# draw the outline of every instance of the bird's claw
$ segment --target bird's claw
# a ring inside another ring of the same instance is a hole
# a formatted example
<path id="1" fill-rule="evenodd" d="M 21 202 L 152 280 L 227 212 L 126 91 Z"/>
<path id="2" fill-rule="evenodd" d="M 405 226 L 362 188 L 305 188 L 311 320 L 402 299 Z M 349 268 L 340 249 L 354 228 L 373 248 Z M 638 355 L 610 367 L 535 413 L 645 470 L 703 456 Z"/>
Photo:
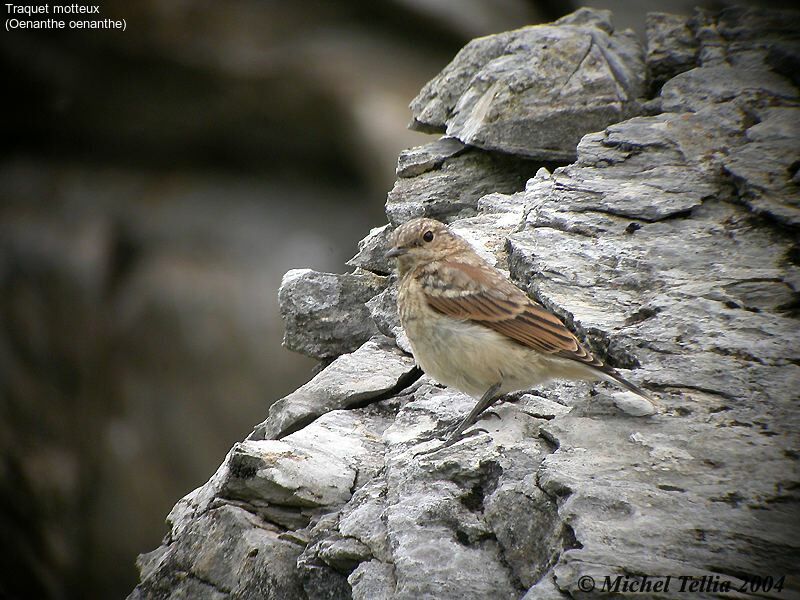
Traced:
<path id="1" fill-rule="evenodd" d="M 482 433 L 488 434 L 489 432 L 482 428 L 475 428 L 457 435 L 452 435 L 446 439 L 443 443 L 430 449 L 421 451 L 413 454 L 413 458 L 423 455 L 431 454 L 443 449 L 451 446 L 458 442 L 468 438 L 473 437 Z"/>

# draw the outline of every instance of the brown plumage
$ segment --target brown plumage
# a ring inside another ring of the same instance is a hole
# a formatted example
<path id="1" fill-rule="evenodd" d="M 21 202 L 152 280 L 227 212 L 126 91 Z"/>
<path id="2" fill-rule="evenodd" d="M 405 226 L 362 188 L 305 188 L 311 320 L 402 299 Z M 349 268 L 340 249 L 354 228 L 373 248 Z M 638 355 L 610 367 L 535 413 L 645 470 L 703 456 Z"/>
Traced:
<path id="1" fill-rule="evenodd" d="M 400 227 L 393 233 L 393 247 L 386 255 L 396 257 L 400 281 L 398 299 L 399 314 L 417 360 L 424 371 L 442 383 L 455 387 L 481 400 L 471 415 L 486 408 L 498 394 L 529 388 L 551 378 L 582 379 L 602 379 L 613 382 L 649 400 L 645 393 L 589 352 L 559 318 L 531 299 L 500 272 L 482 259 L 466 241 L 453 233 L 442 223 L 429 219 L 413 219 Z M 472 422 L 460 425 L 457 435 Z"/>
<path id="2" fill-rule="evenodd" d="M 483 265 L 474 265 L 454 262 L 437 265 L 437 272 L 445 279 L 456 280 L 463 276 L 481 282 L 480 286 L 466 294 L 457 296 L 447 296 L 434 286 L 426 286 L 423 278 L 423 288 L 428 305 L 442 314 L 458 319 L 467 319 L 484 325 L 527 347 L 600 367 L 603 363 L 591 355 L 557 317 L 536 303 L 493 268 Z"/>

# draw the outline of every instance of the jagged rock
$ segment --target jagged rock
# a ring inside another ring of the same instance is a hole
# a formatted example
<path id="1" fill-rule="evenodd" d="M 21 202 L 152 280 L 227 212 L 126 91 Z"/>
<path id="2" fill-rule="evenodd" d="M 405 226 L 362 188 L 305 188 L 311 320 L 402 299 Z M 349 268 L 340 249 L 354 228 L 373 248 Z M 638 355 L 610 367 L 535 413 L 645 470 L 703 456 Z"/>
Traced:
<path id="1" fill-rule="evenodd" d="M 764 106 L 785 104 L 797 97 L 797 88 L 783 76 L 767 71 L 737 69 L 727 64 L 692 69 L 679 75 L 665 83 L 661 93 L 662 109 L 669 112 L 695 112 L 710 103 L 726 103 L 736 98 L 741 105 L 745 105 L 754 109 Z"/>
<path id="2" fill-rule="evenodd" d="M 695 67 L 699 49 L 699 42 L 695 37 L 692 31 L 689 17 L 661 13 L 648 13 L 646 23 L 647 50 L 646 61 L 651 85 L 658 88 L 666 81 L 678 74 Z"/>
<path id="3" fill-rule="evenodd" d="M 638 99 L 643 95 L 645 78 L 641 46 L 632 31 L 613 32 L 608 11 L 582 9 L 550 25 L 539 25 L 477 39 L 469 43 L 439 75 L 426 85 L 411 105 L 415 126 L 423 130 L 445 130 L 447 134 L 473 146 L 550 161 L 573 160 L 577 143 L 583 135 L 639 113 Z"/>
<path id="4" fill-rule="evenodd" d="M 232 474 L 222 491 L 228 498 L 246 500 L 258 499 L 268 504 L 302 507 L 335 505 L 337 500 L 344 502 L 349 498 L 349 490 L 355 480 L 355 473 L 343 462 L 337 465 L 327 453 L 305 451 L 280 440 L 243 441 L 234 447 L 230 465 Z"/>
<path id="5" fill-rule="evenodd" d="M 347 579 L 352 589 L 352 600 L 387 600 L 393 596 L 392 592 L 396 587 L 396 581 L 394 577 L 393 568 L 389 565 L 376 560 L 362 562 Z"/>
<path id="6" fill-rule="evenodd" d="M 800 13 L 792 11 L 763 10 L 743 5 L 726 8 L 717 14 L 709 11 L 697 11 L 696 19 L 704 29 L 703 35 L 698 35 L 702 45 L 706 44 L 705 38 L 713 45 L 721 45 L 724 60 L 739 67 L 760 68 L 764 62 L 770 67 L 774 66 L 769 56 L 776 50 L 797 57 L 797 45 L 800 41 Z M 715 31 L 716 35 L 710 32 Z"/>
<path id="7" fill-rule="evenodd" d="M 390 340 L 377 336 L 372 340 L 368 341 L 355 352 L 339 357 L 309 382 L 294 392 L 272 404 L 267 419 L 256 427 L 249 439 L 278 439 L 305 426 L 321 415 L 333 410 L 357 406 L 408 384 L 414 367 L 413 359 L 398 350 Z"/>
<path id="8" fill-rule="evenodd" d="M 354 257 L 347 261 L 348 265 L 366 270 L 381 276 L 390 274 L 391 270 L 391 265 L 385 255 L 389 248 L 388 242 L 388 238 L 391 233 L 392 229 L 388 224 L 378 228 L 373 228 L 367 236 L 358 243 L 358 252 Z"/>
<path id="9" fill-rule="evenodd" d="M 320 359 L 330 358 L 353 351 L 377 332 L 365 303 L 387 285 L 383 278 L 368 273 L 343 275 L 317 272 L 309 269 L 294 269 L 285 274 L 279 291 L 280 311 L 286 327 L 283 343 L 286 348 Z"/>
<path id="10" fill-rule="evenodd" d="M 425 145 L 405 150 L 400 153 L 397 163 L 396 175 L 401 178 L 410 178 L 441 167 L 445 160 L 456 156 L 467 150 L 468 146 L 457 139 L 452 137 L 443 137 L 438 140 Z"/>
<path id="11" fill-rule="evenodd" d="M 397 287 L 395 285 L 389 287 L 385 290 L 371 299 L 367 304 L 371 316 L 380 332 L 387 336 L 396 337 L 401 330 L 399 319 L 397 312 Z"/>
<path id="12" fill-rule="evenodd" d="M 662 86 L 663 113 L 624 120 L 582 137 L 573 165 L 538 171 L 522 190 L 484 195 L 467 212 L 456 194 L 438 197 L 436 213 L 542 304 L 556 312 L 602 357 L 655 396 L 660 412 L 631 411 L 624 391 L 582 382 L 553 382 L 500 403 L 479 424 L 483 430 L 439 452 L 424 455 L 475 403 L 471 398 L 411 372 L 412 360 L 393 346 L 402 333 L 391 312 L 393 287 L 383 288 L 365 303 L 380 330 L 397 338 L 379 338 L 336 360 L 310 383 L 277 404 L 251 439 L 284 438 L 235 448 L 210 482 L 177 504 L 165 546 L 141 562 L 145 589 L 179 589 L 171 580 L 176 566 L 163 558 L 192 546 L 191 532 L 211 513 L 232 503 L 283 531 L 299 548 L 294 575 L 308 597 L 558 599 L 605 595 L 600 586 L 605 578 L 674 575 L 707 576 L 739 588 L 742 576 L 794 572 L 800 547 L 794 507 L 800 502 L 795 438 L 800 422 L 796 401 L 800 370 L 796 196 L 796 152 L 791 146 L 800 107 L 798 91 L 787 78 L 768 69 L 769 52 L 734 26 L 731 15 L 774 24 L 774 15 L 748 11 L 696 16 L 699 66 L 674 76 Z M 420 177 L 456 164 L 474 149 L 436 159 L 437 148 L 411 153 L 402 170 Z M 609 21 L 582 11 L 560 26 L 610 31 Z M 426 191 L 422 185 L 404 200 L 406 206 L 425 207 Z M 243 484 L 236 457 L 244 457 L 252 475 Z M 241 554 L 225 560 L 232 571 L 243 569 Z M 285 555 L 275 552 L 276 570 L 285 569 Z M 584 576 L 595 577 L 594 595 L 586 590 Z M 723 66 L 718 59 L 727 55 L 736 59 Z M 310 463 L 302 474 L 294 461 Z"/>
<path id="13" fill-rule="evenodd" d="M 745 205 L 755 212 L 768 215 L 788 225 L 800 226 L 800 190 L 798 186 L 797 173 L 800 166 L 800 153 L 796 143 L 800 136 L 800 120 L 797 107 L 774 107 L 758 112 L 759 121 L 745 131 L 743 143 L 733 148 L 723 160 L 724 170 L 730 175 L 737 190 L 737 195 Z"/>
<path id="14" fill-rule="evenodd" d="M 418 443 L 440 430 L 442 425 L 454 422 L 473 402 L 458 392 L 437 389 L 424 381 L 414 394 L 415 401 L 404 405 L 384 437 L 389 446 L 386 464 L 384 509 L 386 516 L 386 529 L 397 588 L 395 597 L 454 597 L 460 593 L 472 597 L 518 598 L 526 587 L 521 581 L 530 576 L 528 568 L 534 557 L 515 545 L 519 522 L 505 518 L 509 494 L 526 494 L 527 486 L 536 485 L 532 470 L 548 451 L 547 443 L 532 436 L 543 421 L 520 414 L 511 414 L 502 407 L 500 420 L 485 422 L 492 436 L 466 442 L 465 452 L 454 463 L 452 455 L 409 460 L 411 452 L 431 446 L 430 442 Z M 562 525 L 555 517 L 554 505 L 549 501 L 553 518 L 548 524 L 560 531 Z M 535 546 L 542 540 L 538 538 L 524 543 Z M 485 510 L 492 513 L 492 519 L 484 519 Z"/>
<path id="15" fill-rule="evenodd" d="M 544 460 L 539 480 L 546 493 L 569 496 L 558 510 L 572 526 L 581 547 L 564 551 L 554 571 L 559 589 L 576 595 L 580 576 L 627 572 L 656 573 L 664 569 L 695 574 L 748 573 L 771 563 L 790 569 L 784 556 L 798 552 L 792 537 L 786 535 L 788 514 L 778 509 L 755 517 L 752 511 L 786 483 L 792 461 L 768 440 L 786 436 L 798 419 L 789 399 L 800 373 L 790 357 L 796 355 L 797 322 L 785 313 L 795 295 L 784 258 L 792 245 L 790 234 L 751 219 L 749 211 L 737 205 L 748 198 L 733 197 L 719 166 L 750 143 L 745 115 L 710 96 L 697 112 L 631 119 L 583 139 L 576 164 L 559 170 L 527 200 L 537 207 L 528 213 L 525 230 L 509 237 L 511 274 L 586 335 L 598 351 L 620 367 L 644 366 L 645 382 L 669 392 L 661 398 L 678 418 L 659 416 L 633 422 L 628 417 L 604 415 L 602 419 L 588 406 L 552 420 L 545 428 L 547 437 L 558 442 L 559 451 Z M 746 558 L 734 548 L 743 535 L 764 549 L 758 559 Z M 773 310 L 753 312 L 729 294 L 737 289 Z M 781 147 L 785 128 L 764 126 L 763 135 Z M 766 152 L 751 166 L 755 171 L 783 158 Z M 709 557 L 707 543 L 726 549 Z M 596 456 L 589 467 L 577 450 Z M 681 545 L 680 559 L 667 554 Z M 531 273 L 547 273 L 547 277 L 531 278 Z M 642 166 L 653 165 L 642 178 Z"/>
<path id="16" fill-rule="evenodd" d="M 426 157 L 422 163 L 426 169 L 409 167 L 402 170 L 415 176 L 400 175 L 387 197 L 386 212 L 391 224 L 396 226 L 414 217 L 425 216 L 447 221 L 454 218 L 475 215 L 480 198 L 490 193 L 497 192 L 511 193 L 524 187 L 525 181 L 535 173 L 538 167 L 537 163 L 511 156 L 489 153 L 473 148 L 457 153 L 446 151 L 439 155 L 440 142 L 433 142 L 417 150 Z M 435 160 L 430 155 L 437 155 Z"/>
<path id="17" fill-rule="evenodd" d="M 294 566 L 303 548 L 298 544 L 281 538 L 280 530 L 263 521 L 248 511 L 231 505 L 222 505 L 196 517 L 182 534 L 180 544 L 173 544 L 158 556 L 142 572 L 142 582 L 128 598 L 143 599 L 168 597 L 177 598 L 205 598 L 217 600 L 233 597 L 254 597 L 253 589 L 262 597 L 285 598 L 299 598 L 303 593 L 299 575 Z"/>

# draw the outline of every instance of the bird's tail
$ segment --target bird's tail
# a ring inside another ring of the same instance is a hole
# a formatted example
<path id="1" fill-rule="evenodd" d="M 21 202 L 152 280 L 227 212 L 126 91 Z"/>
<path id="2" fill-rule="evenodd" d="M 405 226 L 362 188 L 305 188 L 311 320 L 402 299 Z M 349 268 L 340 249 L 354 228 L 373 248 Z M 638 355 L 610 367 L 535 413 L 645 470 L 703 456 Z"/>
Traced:
<path id="1" fill-rule="evenodd" d="M 608 367 L 600 368 L 601 377 L 605 380 L 615 384 L 627 390 L 632 392 L 651 403 L 655 407 L 659 406 L 655 399 L 643 390 L 623 377 L 615 369 Z"/>

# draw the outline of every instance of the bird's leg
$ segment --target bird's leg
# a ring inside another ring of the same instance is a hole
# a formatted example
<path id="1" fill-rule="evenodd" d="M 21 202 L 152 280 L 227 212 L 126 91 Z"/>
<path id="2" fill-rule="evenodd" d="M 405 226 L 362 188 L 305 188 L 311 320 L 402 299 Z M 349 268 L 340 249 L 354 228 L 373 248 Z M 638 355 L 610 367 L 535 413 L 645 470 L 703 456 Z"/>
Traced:
<path id="1" fill-rule="evenodd" d="M 512 404 L 520 401 L 524 396 L 527 392 L 524 391 L 520 392 L 514 392 L 498 397 L 494 400 L 502 400 L 503 403 L 507 403 Z M 483 418 L 490 416 L 496 417 L 497 419 L 501 419 L 501 417 L 496 411 L 492 410 L 487 410 L 482 413 Z M 494 404 L 492 402 L 492 407 Z"/>
<path id="2" fill-rule="evenodd" d="M 490 387 L 483 395 L 470 412 L 461 422 L 458 426 L 448 437 L 445 441 L 445 444 L 450 445 L 458 441 L 460 434 L 476 422 L 481 414 L 493 404 L 496 399 L 496 395 L 502 384 L 498 382 Z"/>
<path id="3" fill-rule="evenodd" d="M 415 454 L 417 456 L 424 454 L 428 454 L 450 446 L 464 438 L 479 432 L 477 431 L 466 434 L 462 433 L 477 421 L 479 416 L 496 400 L 496 395 L 502 384 L 498 382 L 490 387 L 483 395 L 470 412 L 450 434 L 442 444 L 432 449 Z"/>

